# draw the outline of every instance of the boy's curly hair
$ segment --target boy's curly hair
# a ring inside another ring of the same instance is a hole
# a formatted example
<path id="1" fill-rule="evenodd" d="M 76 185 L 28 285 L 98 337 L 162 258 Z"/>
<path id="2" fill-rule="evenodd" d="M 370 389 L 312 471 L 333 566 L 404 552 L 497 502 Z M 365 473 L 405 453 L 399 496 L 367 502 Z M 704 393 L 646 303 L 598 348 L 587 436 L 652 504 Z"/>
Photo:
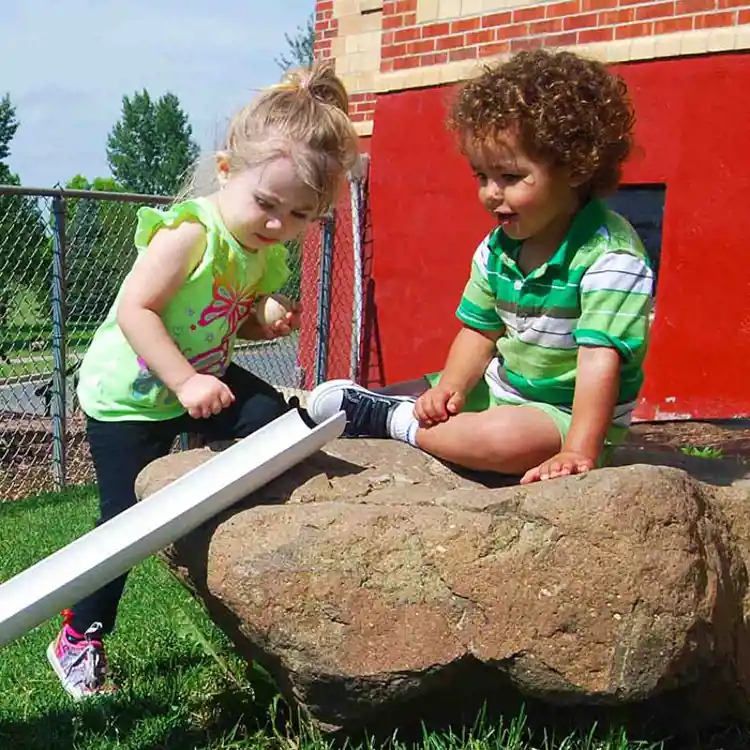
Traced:
<path id="1" fill-rule="evenodd" d="M 464 152 L 491 150 L 503 131 L 515 130 L 529 156 L 554 166 L 569 167 L 574 175 L 584 179 L 583 189 L 592 194 L 602 195 L 614 190 L 619 183 L 622 165 L 632 149 L 635 117 L 625 82 L 600 63 L 571 53 L 537 50 L 515 54 L 510 60 L 485 69 L 481 75 L 463 85 L 454 103 L 448 126 L 456 132 Z"/>

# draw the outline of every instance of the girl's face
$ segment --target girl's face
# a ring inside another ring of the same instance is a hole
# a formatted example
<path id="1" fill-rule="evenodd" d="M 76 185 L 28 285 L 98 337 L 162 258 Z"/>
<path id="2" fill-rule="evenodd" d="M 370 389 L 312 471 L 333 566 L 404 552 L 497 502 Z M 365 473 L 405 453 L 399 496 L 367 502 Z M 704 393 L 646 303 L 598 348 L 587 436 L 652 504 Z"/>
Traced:
<path id="1" fill-rule="evenodd" d="M 509 131 L 502 133 L 500 143 L 490 152 L 470 155 L 470 161 L 479 183 L 479 198 L 484 207 L 493 214 L 507 236 L 516 240 L 533 240 L 535 245 L 545 246 L 552 254 L 562 241 L 573 216 L 580 206 L 580 200 L 568 170 L 547 165 L 531 158 L 524 150 L 517 136 Z"/>
<path id="2" fill-rule="evenodd" d="M 219 180 L 222 186 L 215 195 L 214 199 L 227 228 L 246 250 L 253 252 L 273 244 L 282 243 L 299 237 L 310 222 L 317 218 L 315 211 L 317 197 L 314 190 L 300 180 L 293 162 L 289 157 L 280 157 L 256 167 L 250 167 L 230 173 L 228 163 L 221 157 L 218 162 Z"/>

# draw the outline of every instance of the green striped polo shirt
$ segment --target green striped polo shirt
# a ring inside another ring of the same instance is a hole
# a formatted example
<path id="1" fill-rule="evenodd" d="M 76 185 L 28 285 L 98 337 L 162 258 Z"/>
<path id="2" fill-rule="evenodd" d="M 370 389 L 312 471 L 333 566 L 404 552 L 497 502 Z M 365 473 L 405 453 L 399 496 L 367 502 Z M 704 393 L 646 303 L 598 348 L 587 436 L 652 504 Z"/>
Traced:
<path id="1" fill-rule="evenodd" d="M 578 212 L 561 246 L 548 261 L 525 276 L 516 261 L 522 242 L 509 239 L 500 226 L 489 234 L 474 253 L 471 275 L 456 313 L 460 321 L 471 328 L 503 332 L 497 343 L 498 356 L 489 366 L 485 376 L 491 391 L 497 398 L 514 402 L 541 401 L 570 411 L 575 390 L 578 346 L 601 346 L 615 348 L 622 358 L 618 404 L 612 419 L 615 424 L 628 424 L 642 382 L 653 290 L 653 274 L 646 251 L 631 224 L 594 198 Z"/>

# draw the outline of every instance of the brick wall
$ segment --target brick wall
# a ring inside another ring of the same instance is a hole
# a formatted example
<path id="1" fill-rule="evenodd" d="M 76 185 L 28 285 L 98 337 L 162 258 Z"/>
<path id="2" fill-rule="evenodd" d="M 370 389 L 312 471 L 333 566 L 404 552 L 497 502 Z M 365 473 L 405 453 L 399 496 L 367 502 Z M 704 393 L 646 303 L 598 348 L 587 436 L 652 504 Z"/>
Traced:
<path id="1" fill-rule="evenodd" d="M 362 134 L 371 133 L 377 93 L 449 83 L 467 77 L 481 59 L 541 46 L 571 48 L 589 52 L 612 62 L 692 55 L 750 48 L 750 0 L 567 0 L 543 3 L 526 0 L 321 0 L 317 1 L 316 48 L 318 55 L 335 58 L 337 69 L 352 94 L 352 116 Z"/>
<path id="2" fill-rule="evenodd" d="M 334 17 L 333 0 L 319 0 L 316 4 L 315 33 L 315 50 L 318 57 L 327 58 L 331 57 L 331 52 L 332 40 L 338 36 L 338 19 Z"/>
<path id="3" fill-rule="evenodd" d="M 316 4 L 315 41 L 316 55 L 325 58 L 335 57 L 337 73 L 342 76 L 350 94 L 350 114 L 354 122 L 360 124 L 371 123 L 374 115 L 375 99 L 375 77 L 381 67 L 383 0 L 318 0 Z M 366 132 L 367 128 L 360 128 L 360 132 Z"/>

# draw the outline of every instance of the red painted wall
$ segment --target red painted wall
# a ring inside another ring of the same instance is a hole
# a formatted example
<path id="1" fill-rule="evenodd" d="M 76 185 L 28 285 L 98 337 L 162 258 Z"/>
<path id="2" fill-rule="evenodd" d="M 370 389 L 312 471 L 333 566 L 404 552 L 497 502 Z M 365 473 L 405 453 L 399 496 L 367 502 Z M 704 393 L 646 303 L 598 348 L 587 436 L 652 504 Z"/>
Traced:
<path id="1" fill-rule="evenodd" d="M 750 55 L 737 53 L 619 65 L 632 91 L 638 118 L 638 151 L 626 168 L 625 183 L 667 183 L 657 310 L 638 417 L 649 419 L 679 416 L 719 418 L 750 414 L 750 387 L 745 365 L 750 362 L 750 241 L 745 219 L 750 199 Z M 370 208 L 373 234 L 370 320 L 367 327 L 364 380 L 372 385 L 391 383 L 441 368 L 458 324 L 453 314 L 467 276 L 473 250 L 493 224 L 477 203 L 473 178 L 443 124 L 450 88 L 432 88 L 385 95 L 378 98 L 371 150 Z"/>

